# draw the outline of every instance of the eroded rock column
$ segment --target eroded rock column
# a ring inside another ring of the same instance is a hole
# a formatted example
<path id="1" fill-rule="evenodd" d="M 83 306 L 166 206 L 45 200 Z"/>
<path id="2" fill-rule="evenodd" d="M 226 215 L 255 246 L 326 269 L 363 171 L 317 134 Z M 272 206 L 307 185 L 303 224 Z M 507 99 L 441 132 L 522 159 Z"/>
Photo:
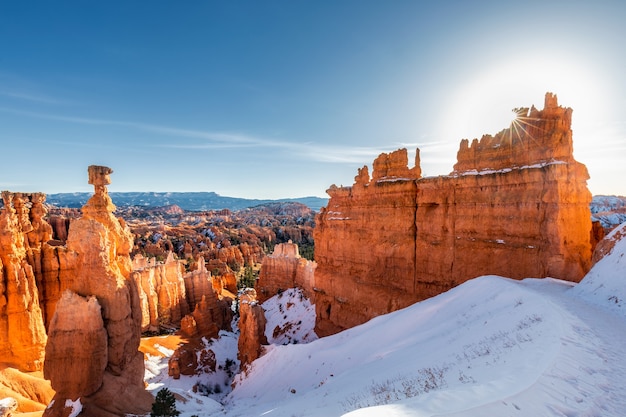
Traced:
<path id="1" fill-rule="evenodd" d="M 59 253 L 60 263 L 71 266 L 75 277 L 68 285 L 69 295 L 64 295 L 56 310 L 50 326 L 50 338 L 46 352 L 74 352 L 61 369 L 56 354 L 46 359 L 44 370 L 57 392 L 52 405 L 45 411 L 44 416 L 63 416 L 67 411 L 65 405 L 67 401 L 82 401 L 84 415 L 95 416 L 122 416 L 128 414 L 144 414 L 150 410 L 152 396 L 144 390 L 144 367 L 143 356 L 138 350 L 141 333 L 141 314 L 139 294 L 135 281 L 130 278 L 131 265 L 130 252 L 133 240 L 130 231 L 123 221 L 112 214 L 115 208 L 108 194 L 107 187 L 112 171 L 109 167 L 89 166 L 89 184 L 94 185 L 95 193 L 82 209 L 83 216 L 71 224 L 67 241 L 67 250 Z M 94 339 L 98 357 L 88 361 L 80 360 L 91 353 L 92 347 L 66 335 L 83 332 L 83 321 L 89 323 L 88 335 Z M 91 381 L 80 389 L 67 387 L 70 383 L 65 375 L 68 368 L 80 368 L 78 381 Z M 103 328 L 98 330 L 95 318 L 96 301 L 101 310 Z M 82 314 L 73 310 L 85 310 L 85 299 L 90 306 L 91 314 L 83 319 Z M 106 349 L 99 349 L 101 340 L 102 331 L 106 334 Z M 99 367 L 105 360 L 106 365 L 103 373 Z M 78 317 L 74 321 L 67 317 Z"/>

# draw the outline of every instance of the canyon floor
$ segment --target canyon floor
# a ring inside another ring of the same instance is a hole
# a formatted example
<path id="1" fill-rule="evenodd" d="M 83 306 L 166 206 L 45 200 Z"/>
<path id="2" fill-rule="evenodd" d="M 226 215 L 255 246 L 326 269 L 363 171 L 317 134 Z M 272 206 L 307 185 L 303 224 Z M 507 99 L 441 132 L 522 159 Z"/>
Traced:
<path id="1" fill-rule="evenodd" d="M 278 307 L 282 314 L 269 314 L 268 331 L 289 322 L 299 324 L 291 333 L 291 340 L 275 340 L 245 373 L 235 376 L 235 388 L 206 396 L 193 393 L 192 386 L 199 382 L 209 385 L 227 380 L 225 373 L 182 378 L 177 381 L 167 378 L 166 358 L 152 357 L 147 362 L 147 380 L 154 393 L 166 386 L 178 395 L 177 406 L 183 417 L 220 415 L 229 416 L 518 416 L 623 416 L 626 412 L 626 304 L 626 289 L 623 280 L 626 275 L 626 239 L 621 239 L 607 256 L 597 263 L 580 284 L 550 279 L 528 279 L 517 281 L 495 276 L 477 278 L 438 296 L 332 336 L 318 339 L 312 333 L 313 309 L 297 302 L 299 293 L 291 289 L 282 301 L 276 296 L 265 303 L 264 308 L 275 312 Z M 236 358 L 236 335 L 223 332 L 221 340 L 211 342 L 219 363 L 223 365 L 227 358 Z M 621 228 L 608 237 L 617 241 Z M 160 349 L 166 354 L 172 351 L 164 346 Z"/>

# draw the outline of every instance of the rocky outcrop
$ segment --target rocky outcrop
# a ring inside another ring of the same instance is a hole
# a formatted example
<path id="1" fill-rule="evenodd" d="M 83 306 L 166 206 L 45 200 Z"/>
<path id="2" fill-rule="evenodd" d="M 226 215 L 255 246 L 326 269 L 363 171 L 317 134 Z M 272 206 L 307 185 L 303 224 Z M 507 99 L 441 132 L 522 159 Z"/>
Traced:
<path id="1" fill-rule="evenodd" d="M 183 266 L 174 257 L 171 251 L 164 262 L 157 262 L 155 258 L 146 259 L 140 255 L 136 255 L 133 262 L 131 277 L 138 285 L 142 314 L 142 330 L 157 331 L 161 325 L 179 326 L 181 318 L 189 312 L 189 307 L 186 300 L 186 293 L 183 275 Z"/>
<path id="2" fill-rule="evenodd" d="M 24 371 L 40 370 L 43 364 L 46 335 L 41 308 L 39 302 L 39 293 L 35 274 L 41 271 L 41 243 L 51 238 L 50 226 L 41 218 L 45 212 L 42 204 L 45 197 L 40 194 L 11 193 L 5 190 L 2 194 L 4 207 L 0 213 L 0 357 L 2 361 Z"/>
<path id="3" fill-rule="evenodd" d="M 188 306 L 193 306 L 193 311 L 190 315 L 193 321 L 189 317 L 187 323 L 188 331 L 199 336 L 204 336 L 208 338 L 217 337 L 219 330 L 230 330 L 233 313 L 231 307 L 232 303 L 235 299 L 235 295 L 231 291 L 236 289 L 236 278 L 232 273 L 221 276 L 214 276 L 206 269 L 204 259 L 200 258 L 197 263 L 197 270 L 185 274 L 184 279 L 187 295 Z M 196 323 L 193 331 L 191 323 Z"/>
<path id="4" fill-rule="evenodd" d="M 238 358 L 241 364 L 241 369 L 245 369 L 245 367 L 261 356 L 263 350 L 263 346 L 268 344 L 265 334 L 266 321 L 263 308 L 257 301 L 255 290 L 248 288 L 241 293 L 239 297 L 239 310 L 240 314 L 239 327 L 240 333 L 238 341 Z"/>
<path id="5" fill-rule="evenodd" d="M 211 373 L 216 371 L 216 360 L 215 353 L 211 350 L 207 348 L 200 342 L 195 341 L 192 343 L 187 343 L 179 347 L 168 360 L 168 375 L 175 379 L 179 379 L 181 375 L 193 375 L 203 373 Z"/>
<path id="6" fill-rule="evenodd" d="M 494 137 L 486 135 L 479 141 L 462 141 L 454 171 L 448 176 L 422 178 L 417 166 L 409 170 L 406 149 L 382 155 L 374 161 L 374 172 L 371 180 L 366 166 L 360 170 L 352 187 L 329 187 L 330 202 L 317 216 L 315 234 L 315 257 L 317 264 L 314 285 L 318 335 L 326 335 L 361 323 L 375 316 L 396 310 L 445 291 L 469 279 L 486 274 L 496 274 L 514 278 L 549 276 L 578 282 L 590 267 L 592 248 L 590 236 L 592 230 L 589 206 L 591 196 L 586 185 L 588 174 L 585 166 L 575 161 L 572 152 L 571 109 L 559 107 L 555 96 L 548 92 L 543 110 L 519 108 L 517 120 Z M 419 165 L 419 149 L 415 161 Z"/>
<path id="7" fill-rule="evenodd" d="M 63 298 L 51 322 L 51 337 L 45 351 L 52 353 L 45 363 L 44 370 L 57 392 L 50 407 L 46 409 L 44 416 L 63 416 L 66 401 L 82 400 L 83 414 L 93 416 L 121 416 L 129 413 L 142 414 L 149 411 L 152 401 L 151 395 L 145 391 L 143 382 L 144 370 L 143 356 L 138 350 L 141 332 L 141 310 L 138 289 L 134 280 L 130 279 L 131 265 L 130 253 L 133 239 L 123 220 L 117 218 L 112 214 L 115 209 L 106 187 L 110 182 L 109 174 L 113 171 L 107 167 L 89 166 L 89 184 L 94 184 L 95 194 L 82 208 L 83 216 L 72 222 L 67 241 L 67 247 L 59 253 L 60 264 L 69 266 L 75 277 L 66 284 L 71 293 Z M 98 358 L 93 358 L 86 362 L 80 353 L 83 340 L 68 336 L 81 331 L 81 322 L 90 323 L 86 335 L 97 348 Z M 74 387 L 66 386 L 68 369 L 80 375 L 76 380 L 80 381 L 90 375 L 88 383 Z M 96 311 L 100 307 L 103 327 L 97 331 L 95 321 Z M 102 330 L 106 335 L 106 348 L 100 349 Z M 60 359 L 62 352 L 77 352 L 76 355 Z M 73 311 L 84 310 L 89 305 L 89 313 Z M 106 364 L 103 372 L 99 371 L 102 363 Z"/>
<path id="8" fill-rule="evenodd" d="M 263 259 L 258 281 L 255 286 L 259 302 L 262 303 L 278 293 L 289 288 L 299 287 L 305 290 L 313 288 L 314 274 L 316 266 L 315 262 L 306 260 L 299 255 L 298 245 L 290 241 L 287 243 L 279 244 L 275 246 L 273 253 Z"/>
<path id="9" fill-rule="evenodd" d="M 46 350 L 46 358 L 44 376 L 51 381 L 52 387 L 58 396 L 71 399 L 75 399 L 93 394 L 101 387 L 108 360 L 107 343 L 107 334 L 102 317 L 101 306 L 95 296 L 83 297 L 68 290 L 63 295 L 57 306 L 56 313 L 51 323 Z"/>

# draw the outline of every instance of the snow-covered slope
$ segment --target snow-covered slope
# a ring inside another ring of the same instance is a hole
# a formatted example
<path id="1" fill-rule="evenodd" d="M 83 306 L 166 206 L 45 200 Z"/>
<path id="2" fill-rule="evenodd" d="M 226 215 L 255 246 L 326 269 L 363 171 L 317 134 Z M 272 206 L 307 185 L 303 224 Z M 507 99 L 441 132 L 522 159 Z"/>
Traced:
<path id="1" fill-rule="evenodd" d="M 236 386 L 223 400 L 224 406 L 219 415 L 234 416 L 539 416 L 626 416 L 626 319 L 622 305 L 626 292 L 622 280 L 626 278 L 626 243 L 625 239 L 616 243 L 611 253 L 597 264 L 580 285 L 552 279 L 528 279 L 519 281 L 493 276 L 480 277 L 438 296 L 332 336 L 315 340 L 308 325 L 303 325 L 286 339 L 277 339 L 246 373 L 235 377 Z M 298 293 L 288 292 L 283 300 L 275 299 L 265 306 L 273 329 L 288 311 L 299 317 L 297 323 L 311 323 L 313 311 L 308 305 L 297 306 Z M 214 402 L 208 408 L 193 412 L 201 417 L 216 411 Z M 279 344 L 297 340 L 299 344 Z"/>
<path id="2" fill-rule="evenodd" d="M 593 197 L 590 207 L 593 220 L 601 221 L 600 222 L 604 228 L 611 228 L 624 222 L 626 222 L 626 197 L 620 196 L 609 196 L 599 195 Z"/>
<path id="3" fill-rule="evenodd" d="M 626 318 L 626 237 L 626 222 L 612 231 L 604 240 L 614 241 L 614 245 L 611 251 L 595 264 L 581 283 L 572 289 L 572 293 L 581 298 L 610 310 Z"/>

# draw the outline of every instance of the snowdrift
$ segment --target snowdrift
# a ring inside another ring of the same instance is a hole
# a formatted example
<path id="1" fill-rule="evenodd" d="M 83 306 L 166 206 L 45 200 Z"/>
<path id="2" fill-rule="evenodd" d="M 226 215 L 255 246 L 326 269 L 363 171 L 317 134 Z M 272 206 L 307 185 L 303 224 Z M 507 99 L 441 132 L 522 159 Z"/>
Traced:
<path id="1" fill-rule="evenodd" d="M 626 317 L 626 240 L 626 222 L 615 229 L 604 239 L 603 246 L 609 246 L 608 251 L 601 260 L 596 263 L 585 277 L 576 287 L 572 289 L 572 294 L 604 308 L 608 309 L 623 317 Z"/>

